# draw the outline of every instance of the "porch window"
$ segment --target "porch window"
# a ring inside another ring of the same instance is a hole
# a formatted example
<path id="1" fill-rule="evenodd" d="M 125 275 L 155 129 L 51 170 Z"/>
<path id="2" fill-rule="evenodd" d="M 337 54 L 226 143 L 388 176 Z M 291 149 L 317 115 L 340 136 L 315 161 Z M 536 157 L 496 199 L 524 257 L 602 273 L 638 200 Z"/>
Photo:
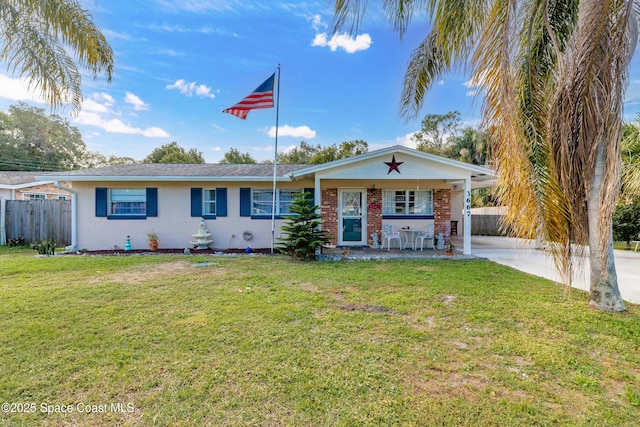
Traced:
<path id="1" fill-rule="evenodd" d="M 383 216 L 433 216 L 433 194 L 432 190 L 383 190 Z"/>
<path id="2" fill-rule="evenodd" d="M 252 215 L 259 216 L 272 215 L 273 211 L 273 190 L 254 189 L 252 192 Z M 279 189 L 276 193 L 276 206 L 275 215 L 278 216 L 289 214 L 289 208 L 296 193 L 301 193 L 302 189 Z"/>
<path id="3" fill-rule="evenodd" d="M 216 189 L 203 189 L 203 211 L 204 215 L 216 215 Z"/>
<path id="4" fill-rule="evenodd" d="M 110 204 L 109 215 L 146 215 L 146 189 L 110 189 Z"/>

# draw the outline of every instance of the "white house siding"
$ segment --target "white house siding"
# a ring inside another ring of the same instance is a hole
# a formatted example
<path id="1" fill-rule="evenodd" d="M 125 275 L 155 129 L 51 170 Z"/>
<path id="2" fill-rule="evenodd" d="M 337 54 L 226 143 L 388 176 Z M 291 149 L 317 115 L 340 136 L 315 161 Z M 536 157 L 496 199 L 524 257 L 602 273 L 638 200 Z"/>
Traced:
<path id="1" fill-rule="evenodd" d="M 131 238 L 132 249 L 144 249 L 148 247 L 147 234 L 151 230 L 158 234 L 160 248 L 180 248 L 193 247 L 190 243 L 193 234 L 197 232 L 201 217 L 190 217 L 191 195 L 189 190 L 193 187 L 227 189 L 227 216 L 204 220 L 213 241 L 211 248 L 269 248 L 271 244 L 271 219 L 252 219 L 248 217 L 240 217 L 240 188 L 255 188 L 272 189 L 272 182 L 152 182 L 74 182 L 74 188 L 78 193 L 78 249 L 97 250 L 109 249 L 115 247 L 124 248 L 127 236 Z M 158 216 L 132 220 L 126 219 L 118 220 L 95 216 L 95 187 L 118 188 L 141 188 L 154 187 L 158 189 Z M 278 183 L 278 188 L 311 188 L 314 181 L 308 180 Z M 253 238 L 248 242 L 242 238 L 245 231 L 252 232 Z M 279 229 L 285 220 L 276 220 L 276 237 L 280 236 Z"/>

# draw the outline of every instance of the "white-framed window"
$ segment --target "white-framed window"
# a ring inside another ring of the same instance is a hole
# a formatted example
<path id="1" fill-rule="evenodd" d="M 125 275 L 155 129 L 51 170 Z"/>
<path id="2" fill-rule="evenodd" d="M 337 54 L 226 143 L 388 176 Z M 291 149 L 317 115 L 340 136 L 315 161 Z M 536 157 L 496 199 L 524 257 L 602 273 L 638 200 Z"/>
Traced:
<path id="1" fill-rule="evenodd" d="M 23 196 L 23 200 L 45 200 L 46 198 L 46 194 L 40 193 L 24 193 Z"/>
<path id="2" fill-rule="evenodd" d="M 432 190 L 383 190 L 383 215 L 387 216 L 391 216 L 395 215 L 400 216 L 426 216 L 433 215 L 433 194 Z"/>
<path id="3" fill-rule="evenodd" d="M 68 200 L 68 196 L 64 195 L 58 195 L 57 198 L 57 200 L 61 200 L 64 201 Z"/>
<path id="4" fill-rule="evenodd" d="M 109 192 L 109 215 L 146 215 L 146 189 L 111 189 Z"/>
<path id="5" fill-rule="evenodd" d="M 252 192 L 252 215 L 271 215 L 273 211 L 273 191 L 265 189 L 254 189 Z M 303 190 L 299 189 L 278 189 L 276 195 L 276 208 L 275 215 L 285 215 L 289 214 L 289 208 L 292 202 L 296 193 L 302 193 Z"/>
<path id="6" fill-rule="evenodd" d="M 216 189 L 203 189 L 203 215 L 216 215 Z"/>

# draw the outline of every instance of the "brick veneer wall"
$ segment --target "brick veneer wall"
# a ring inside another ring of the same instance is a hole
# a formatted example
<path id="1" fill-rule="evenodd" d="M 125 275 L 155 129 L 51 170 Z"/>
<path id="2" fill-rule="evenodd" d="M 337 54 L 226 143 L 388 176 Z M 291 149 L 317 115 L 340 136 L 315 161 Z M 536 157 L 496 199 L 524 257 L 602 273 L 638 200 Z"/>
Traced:
<path id="1" fill-rule="evenodd" d="M 372 233 L 378 233 L 379 242 L 382 238 L 382 189 L 367 189 L 367 202 L 368 206 L 367 211 L 367 241 L 369 245 L 374 246 L 372 238 L 370 237 Z"/>
<path id="2" fill-rule="evenodd" d="M 451 206 L 451 191 L 448 189 L 441 189 L 437 190 L 434 190 L 434 234 L 443 233 L 446 241 L 448 241 L 450 234 Z"/>
<path id="3" fill-rule="evenodd" d="M 321 201 L 322 228 L 329 231 L 329 237 L 331 240 L 331 244 L 337 244 L 338 240 L 338 189 L 334 188 L 321 190 L 322 203 Z M 451 192 L 448 188 L 439 190 L 434 190 L 434 229 L 435 233 L 443 233 L 448 241 L 450 234 L 451 206 Z M 370 236 L 373 232 L 378 234 L 380 240 L 382 236 L 382 189 L 368 189 L 367 192 L 367 241 L 369 245 L 374 245 Z"/>
<path id="4" fill-rule="evenodd" d="M 21 189 L 17 189 L 15 197 L 16 200 L 22 200 L 25 194 L 34 193 L 45 194 L 46 199 L 57 199 L 58 196 L 61 195 L 67 196 L 67 200 L 71 200 L 72 195 L 68 192 L 59 188 L 55 187 L 55 185 L 50 183 L 45 184 L 35 185 L 30 187 L 26 187 Z M 62 185 L 69 187 L 68 183 L 64 182 L 61 182 Z M 28 196 L 27 198 L 23 200 L 28 200 Z"/>
<path id="5" fill-rule="evenodd" d="M 329 231 L 329 237 L 331 241 L 331 244 L 337 244 L 338 240 L 338 188 L 332 188 L 330 189 L 325 189 L 321 190 L 321 203 L 322 225 L 322 229 Z"/>

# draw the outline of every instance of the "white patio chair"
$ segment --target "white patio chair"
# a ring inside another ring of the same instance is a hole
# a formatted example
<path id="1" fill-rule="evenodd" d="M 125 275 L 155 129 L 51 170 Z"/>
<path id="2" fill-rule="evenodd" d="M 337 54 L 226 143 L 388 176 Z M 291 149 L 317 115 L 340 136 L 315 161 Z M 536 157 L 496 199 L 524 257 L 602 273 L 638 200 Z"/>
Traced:
<path id="1" fill-rule="evenodd" d="M 420 250 L 422 251 L 423 250 L 424 242 L 425 239 L 429 240 L 431 248 L 435 251 L 434 236 L 434 225 L 429 223 L 426 227 L 425 231 L 423 231 L 416 235 L 416 244 L 419 239 L 420 241 Z"/>
<path id="2" fill-rule="evenodd" d="M 383 229 L 382 244 L 381 249 L 385 248 L 384 247 L 385 239 L 387 242 L 387 249 L 390 250 L 390 245 L 392 240 L 398 240 L 398 247 L 402 249 L 402 245 L 400 233 L 396 231 L 394 225 L 390 224 L 383 224 Z"/>

